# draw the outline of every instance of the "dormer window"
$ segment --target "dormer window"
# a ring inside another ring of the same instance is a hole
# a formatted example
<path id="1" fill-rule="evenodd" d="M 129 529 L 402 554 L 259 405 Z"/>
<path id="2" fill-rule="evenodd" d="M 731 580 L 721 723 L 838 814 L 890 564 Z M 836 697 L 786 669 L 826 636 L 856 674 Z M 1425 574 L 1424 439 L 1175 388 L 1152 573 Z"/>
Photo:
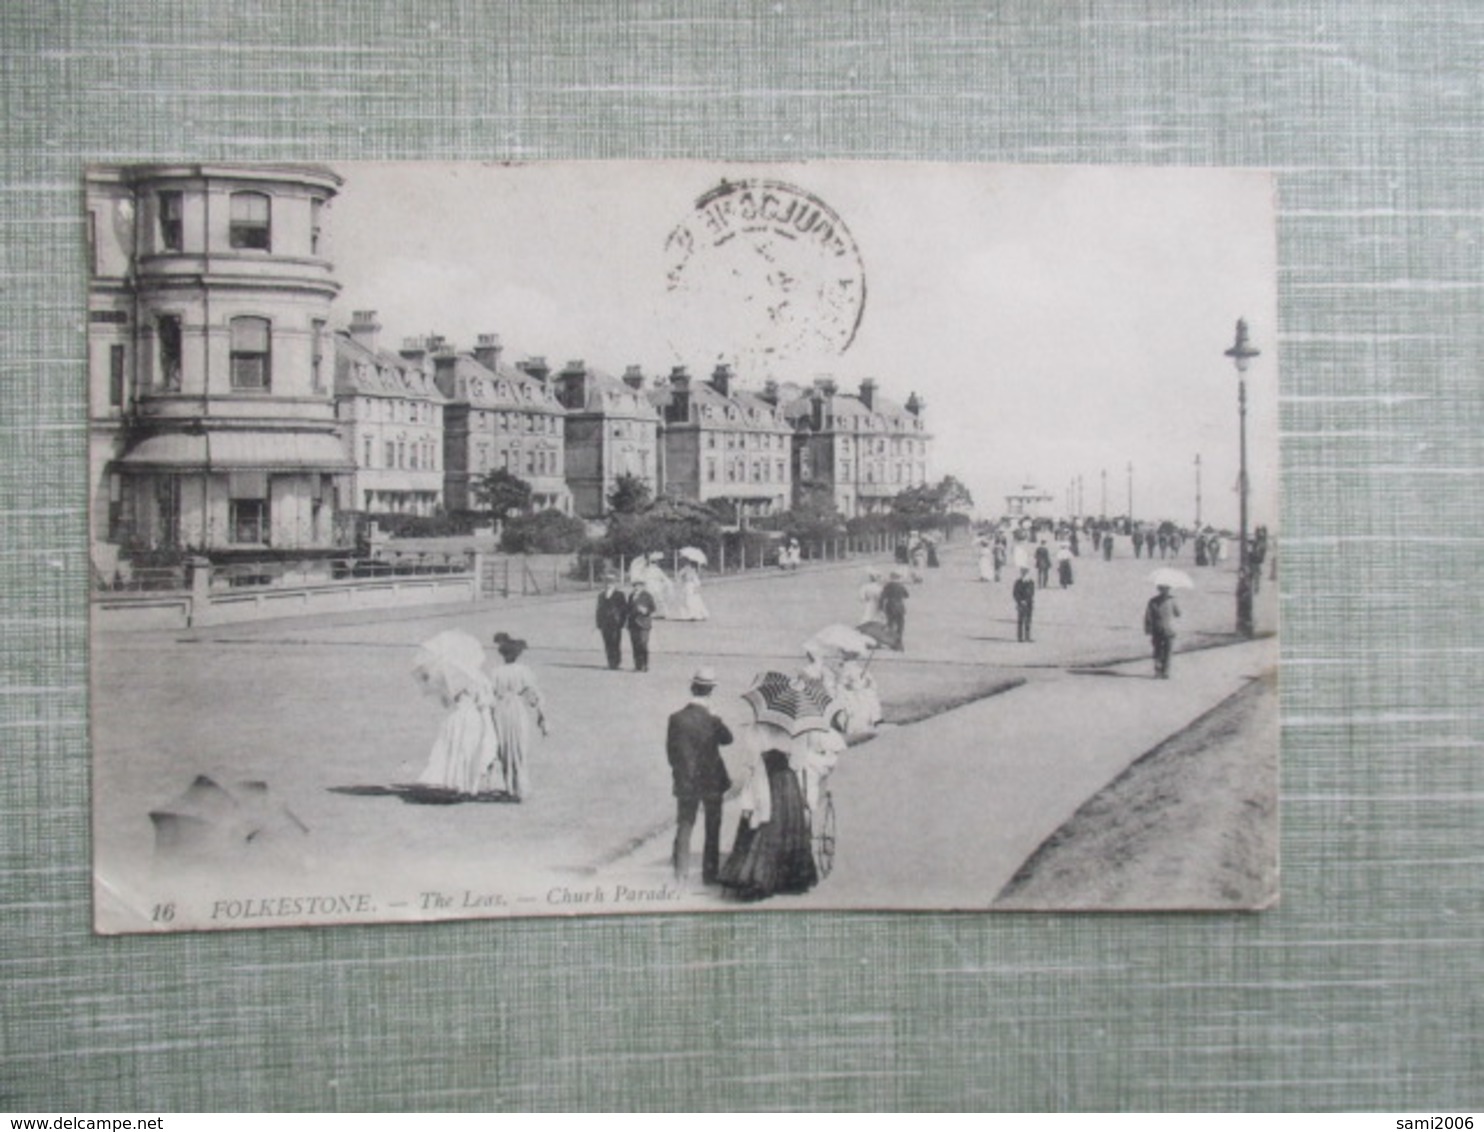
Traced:
<path id="1" fill-rule="evenodd" d="M 230 207 L 229 240 L 230 246 L 236 249 L 271 250 L 271 200 L 267 195 L 254 192 L 240 192 L 232 194 Z"/>

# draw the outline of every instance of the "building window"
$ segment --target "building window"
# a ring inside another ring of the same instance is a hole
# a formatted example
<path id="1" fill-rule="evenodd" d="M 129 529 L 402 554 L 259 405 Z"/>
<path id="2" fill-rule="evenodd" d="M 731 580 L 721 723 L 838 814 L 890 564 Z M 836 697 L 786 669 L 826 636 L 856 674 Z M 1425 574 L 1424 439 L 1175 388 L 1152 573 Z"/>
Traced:
<path id="1" fill-rule="evenodd" d="M 229 230 L 229 245 L 235 249 L 271 250 L 271 201 L 267 195 L 254 192 L 239 192 L 231 195 Z"/>
<path id="2" fill-rule="evenodd" d="M 96 275 L 99 270 L 98 225 L 97 212 L 89 211 L 87 217 L 87 241 L 89 268 L 91 274 Z"/>
<path id="3" fill-rule="evenodd" d="M 159 346 L 159 380 L 161 388 L 168 390 L 178 390 L 181 385 L 182 351 L 181 318 L 175 315 L 161 315 L 157 320 L 157 334 Z"/>
<path id="4" fill-rule="evenodd" d="M 323 221 L 323 214 L 325 203 L 324 198 L 311 198 L 310 255 L 319 255 L 322 249 Z"/>
<path id="5" fill-rule="evenodd" d="M 120 407 L 124 404 L 125 382 L 125 346 L 116 344 L 109 347 L 109 405 L 115 407 Z"/>
<path id="6" fill-rule="evenodd" d="M 311 368 L 312 388 L 314 392 L 325 392 L 324 371 L 324 341 L 326 325 L 325 320 L 312 320 L 312 364 Z"/>
<path id="7" fill-rule="evenodd" d="M 267 499 L 231 499 L 229 506 L 229 519 L 232 541 L 237 544 L 267 544 L 269 531 L 269 507 Z"/>
<path id="8" fill-rule="evenodd" d="M 780 459 L 776 461 L 776 477 L 779 482 L 782 482 L 786 479 L 784 461 Z"/>
<path id="9" fill-rule="evenodd" d="M 183 194 L 179 191 L 162 191 L 158 195 L 159 229 L 159 240 L 161 251 L 181 251 L 183 247 Z"/>
<path id="10" fill-rule="evenodd" d="M 172 475 L 162 475 L 156 481 L 157 538 L 160 545 L 166 547 L 178 547 L 179 541 L 181 508 L 180 495 L 180 477 Z"/>
<path id="11" fill-rule="evenodd" d="M 374 443 L 372 438 L 368 436 L 364 438 L 364 456 L 363 465 L 368 468 L 373 467 L 374 457 Z"/>
<path id="12" fill-rule="evenodd" d="M 268 320 L 255 317 L 240 317 L 231 319 L 230 327 L 231 342 L 230 357 L 231 387 L 236 390 L 267 391 L 271 386 L 270 324 Z"/>
<path id="13" fill-rule="evenodd" d="M 404 441 L 397 441 L 397 461 L 396 466 L 399 468 L 404 468 L 406 463 L 405 456 L 406 456 L 405 445 Z"/>

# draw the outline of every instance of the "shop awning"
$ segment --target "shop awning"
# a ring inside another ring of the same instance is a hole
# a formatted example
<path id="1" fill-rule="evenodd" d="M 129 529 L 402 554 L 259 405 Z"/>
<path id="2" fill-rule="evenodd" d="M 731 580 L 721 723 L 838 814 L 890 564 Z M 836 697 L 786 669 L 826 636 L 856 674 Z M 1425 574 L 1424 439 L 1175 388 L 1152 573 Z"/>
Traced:
<path id="1" fill-rule="evenodd" d="M 203 433 L 166 433 L 148 437 L 136 444 L 117 461 L 118 466 L 131 470 L 258 470 L 276 472 L 345 472 L 354 470 L 354 466 L 337 437 L 326 432 L 296 432 L 216 431 Z"/>

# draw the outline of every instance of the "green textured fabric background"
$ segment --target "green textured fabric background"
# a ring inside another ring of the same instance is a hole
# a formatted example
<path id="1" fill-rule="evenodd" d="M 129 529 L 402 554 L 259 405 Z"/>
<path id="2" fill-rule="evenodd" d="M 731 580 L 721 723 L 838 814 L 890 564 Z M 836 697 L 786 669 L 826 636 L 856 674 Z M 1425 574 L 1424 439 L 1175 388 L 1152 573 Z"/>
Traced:
<path id="1" fill-rule="evenodd" d="M 0 1110 L 739 1107 L 1478 1110 L 1484 1106 L 1484 852 L 1479 571 L 1484 319 L 1484 10 L 1471 0 L 986 2 L 512 3 L 24 0 L 0 6 L 4 140 L 0 158 L 0 600 Z M 1251 916 L 970 916 L 785 914 L 369 927 L 103 939 L 91 935 L 89 899 L 82 163 L 167 157 L 232 159 L 867 158 L 1268 166 L 1279 170 L 1284 456 L 1283 905 Z"/>

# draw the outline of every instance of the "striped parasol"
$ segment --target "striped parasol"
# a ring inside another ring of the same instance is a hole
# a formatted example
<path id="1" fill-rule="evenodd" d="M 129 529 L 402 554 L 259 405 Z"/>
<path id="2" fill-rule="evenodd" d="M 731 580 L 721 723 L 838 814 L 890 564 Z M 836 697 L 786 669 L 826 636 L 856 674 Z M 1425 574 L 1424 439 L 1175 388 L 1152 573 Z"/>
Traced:
<path id="1" fill-rule="evenodd" d="M 793 737 L 812 731 L 828 731 L 834 708 L 829 694 L 819 682 L 792 677 L 776 671 L 769 671 L 759 675 L 750 689 L 741 696 L 753 710 L 756 721 L 779 727 Z"/>

